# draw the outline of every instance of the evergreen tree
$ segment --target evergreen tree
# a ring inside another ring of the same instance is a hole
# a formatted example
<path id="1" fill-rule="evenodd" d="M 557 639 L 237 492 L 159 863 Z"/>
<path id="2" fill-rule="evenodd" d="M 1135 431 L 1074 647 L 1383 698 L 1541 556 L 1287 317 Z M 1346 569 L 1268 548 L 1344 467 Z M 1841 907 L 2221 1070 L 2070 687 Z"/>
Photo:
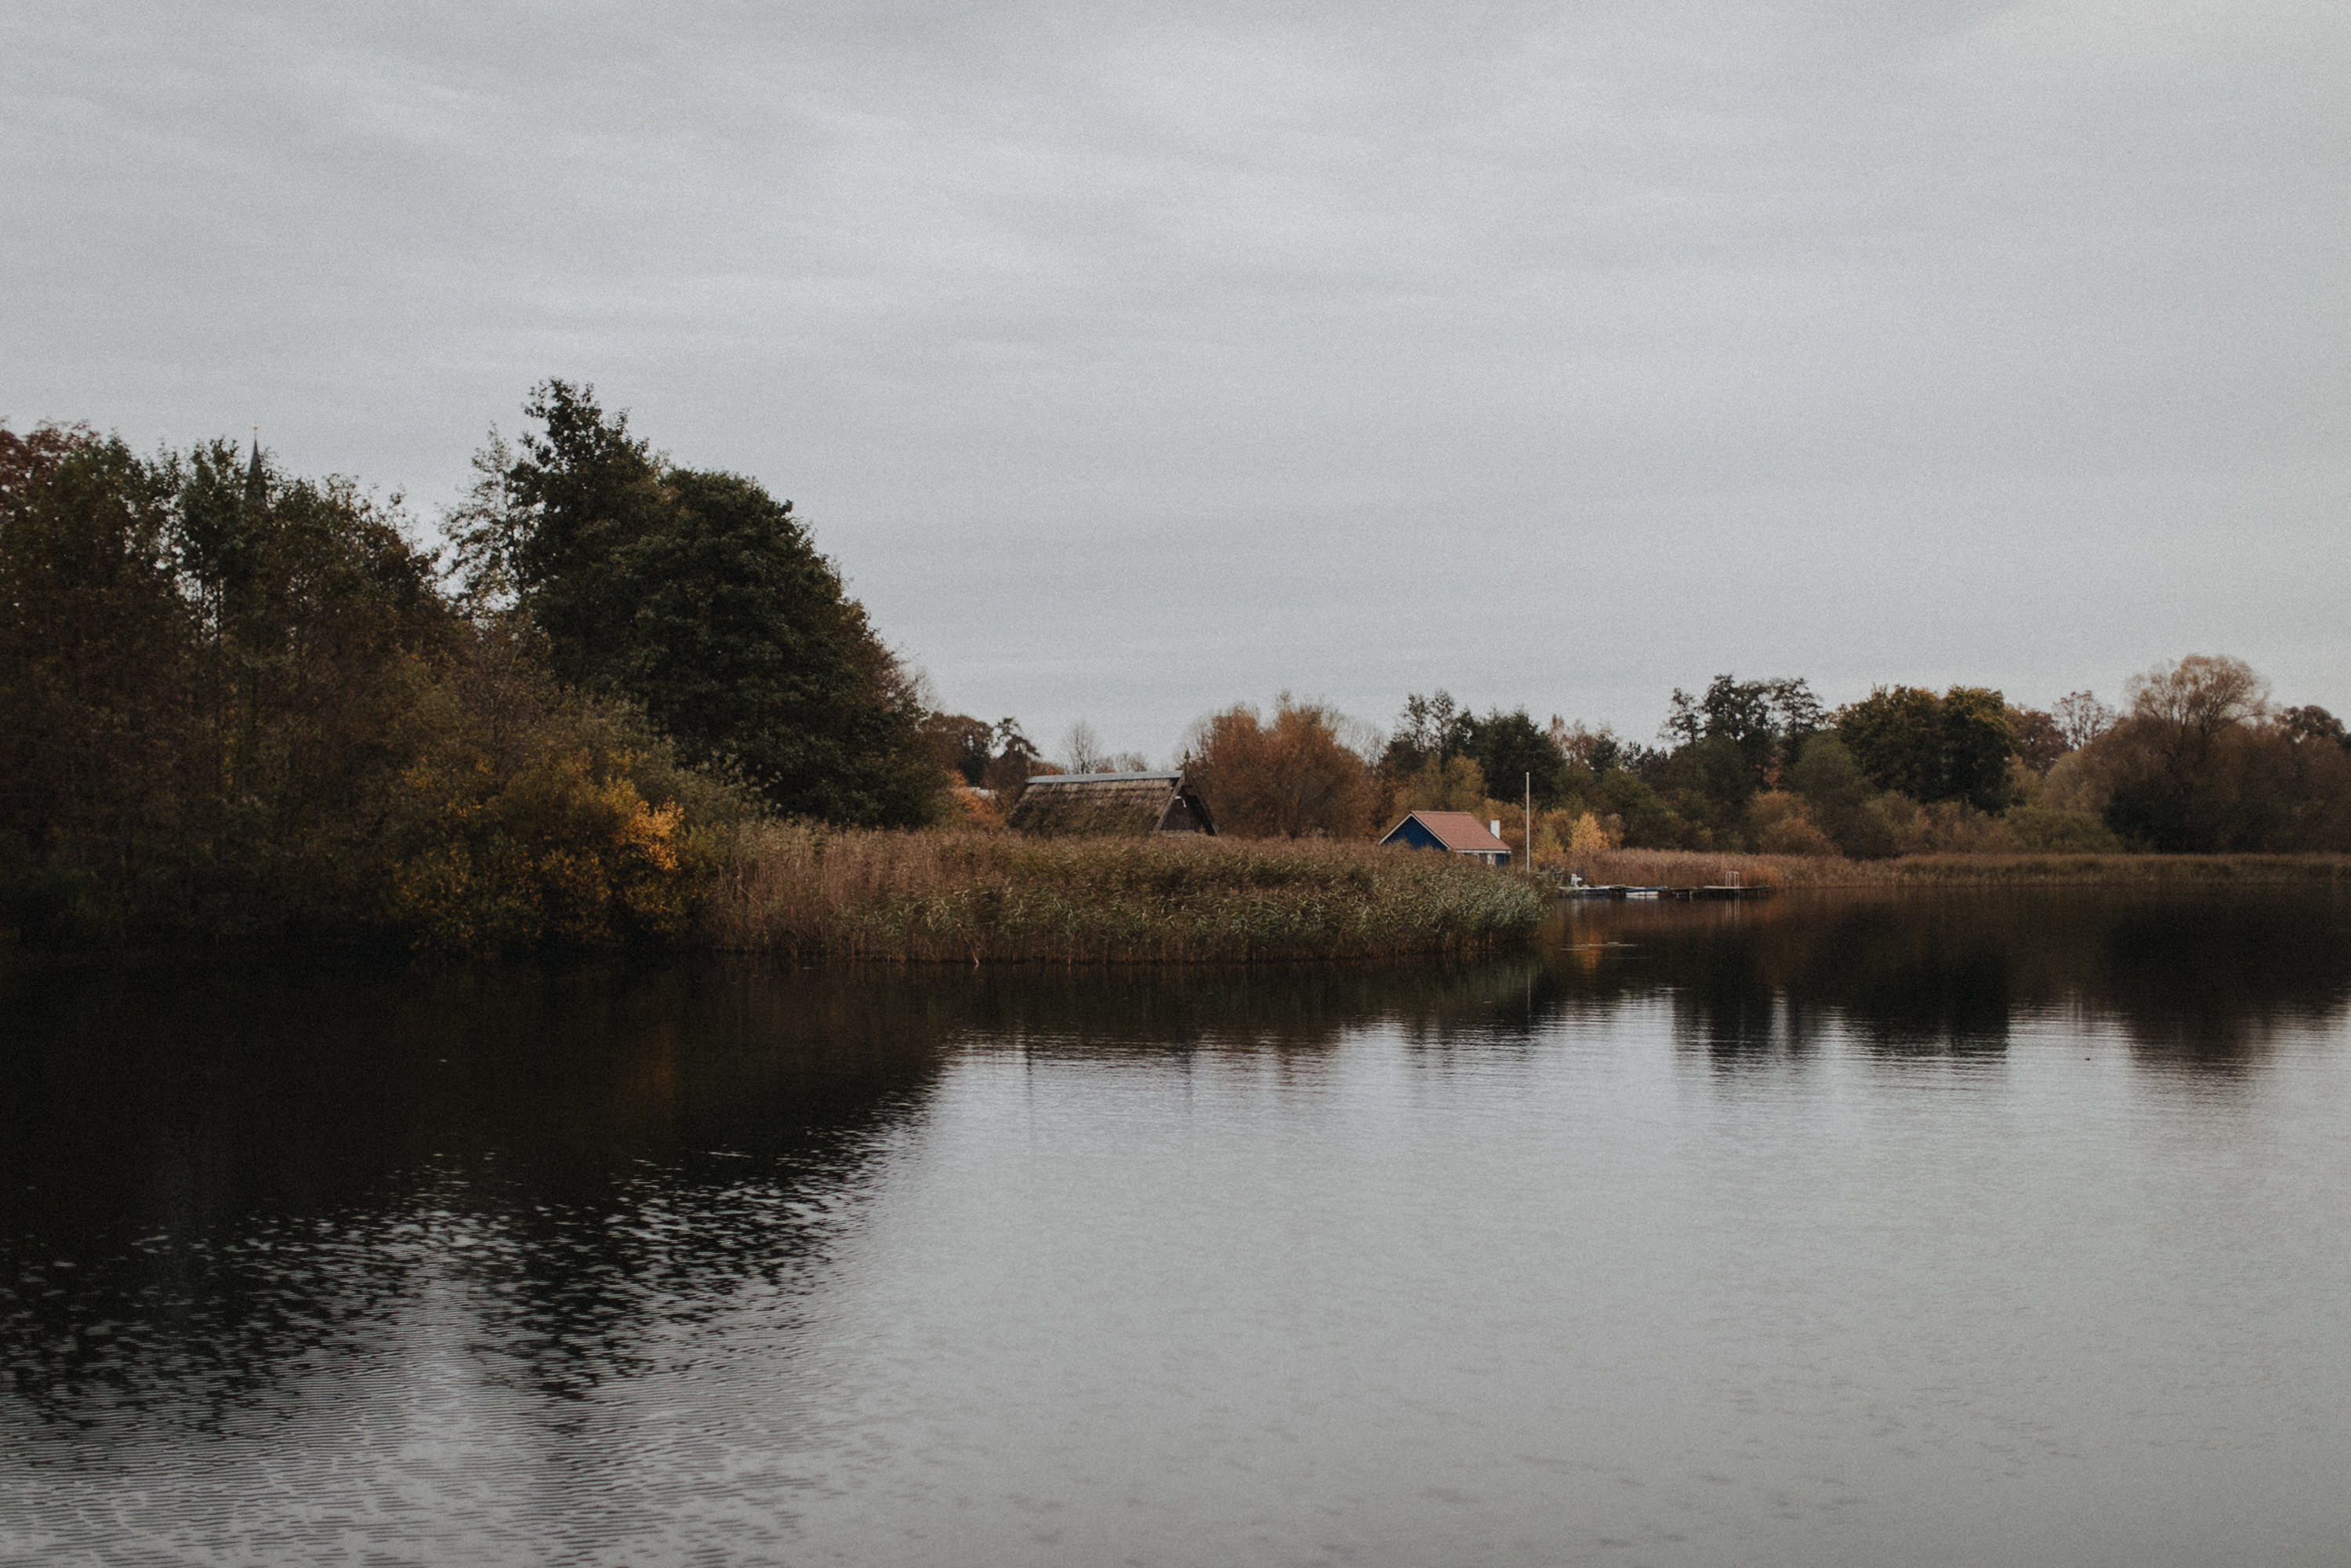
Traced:
<path id="1" fill-rule="evenodd" d="M 486 477 L 474 504 L 452 520 L 460 562 L 484 600 L 507 596 L 545 639 L 556 672 L 591 691 L 622 693 L 640 702 L 691 761 L 732 764 L 781 811 L 866 825 L 909 825 L 935 816 L 945 779 L 921 731 L 923 714 L 911 682 L 786 502 L 743 476 L 675 468 L 629 431 L 625 414 L 604 414 L 590 388 L 551 380 L 536 389 L 525 413 L 544 426 L 514 455 L 496 441 L 476 462 Z"/>
<path id="2" fill-rule="evenodd" d="M 1541 805 L 1555 804 L 1564 790 L 1566 761 L 1545 732 L 1522 707 L 1507 714 L 1496 707 L 1481 718 L 1465 716 L 1462 752 L 1478 761 L 1489 788 L 1503 799 L 1516 799 L 1531 774 L 1534 800 Z"/>

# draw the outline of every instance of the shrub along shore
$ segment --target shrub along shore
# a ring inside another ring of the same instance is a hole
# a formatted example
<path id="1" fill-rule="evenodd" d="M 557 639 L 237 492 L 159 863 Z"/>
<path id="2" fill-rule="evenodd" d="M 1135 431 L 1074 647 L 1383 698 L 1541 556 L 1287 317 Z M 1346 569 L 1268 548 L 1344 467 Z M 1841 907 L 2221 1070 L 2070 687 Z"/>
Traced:
<path id="1" fill-rule="evenodd" d="M 1416 695 L 1385 745 L 1324 705 L 1282 697 L 1270 719 L 1245 704 L 1210 716 L 1177 753 L 1226 835 L 1213 841 L 1035 840 L 1004 832 L 1002 810 L 1046 764 L 1013 721 L 935 712 L 790 507 L 745 477 L 673 464 L 581 388 L 553 380 L 533 390 L 518 445 L 493 436 L 475 459 L 480 482 L 428 548 L 410 517 L 347 478 L 299 479 L 224 441 L 147 457 L 83 427 L 0 428 L 0 951 L 388 948 L 461 957 L 695 946 L 828 958 L 987 962 L 1257 961 L 1466 953 L 1512 940 L 1539 921 L 1544 889 L 1532 876 L 1371 843 L 1406 808 L 1463 810 L 1502 823 L 1520 864 L 1632 883 L 1827 886 L 2351 881 L 2351 732 L 2318 706 L 2273 707 L 2257 675 L 2234 659 L 2192 655 L 2139 679 L 2126 716 L 2075 692 L 2045 714 L 1976 688 L 1884 690 L 1828 714 L 1802 680 L 1715 681 L 1699 698 L 1677 691 L 1661 748 Z M 1077 772 L 1131 766 L 1076 726 L 1065 758 Z"/>
<path id="2" fill-rule="evenodd" d="M 801 958 L 1063 963 L 1283 961 L 1478 953 L 1524 937 L 1541 919 L 1545 900 L 1531 880 L 1447 855 L 1382 849 L 1365 842 L 1157 838 L 1023 839 L 997 832 L 859 831 L 768 821 L 745 825 L 704 909 L 695 939 L 724 949 L 765 952 Z"/>

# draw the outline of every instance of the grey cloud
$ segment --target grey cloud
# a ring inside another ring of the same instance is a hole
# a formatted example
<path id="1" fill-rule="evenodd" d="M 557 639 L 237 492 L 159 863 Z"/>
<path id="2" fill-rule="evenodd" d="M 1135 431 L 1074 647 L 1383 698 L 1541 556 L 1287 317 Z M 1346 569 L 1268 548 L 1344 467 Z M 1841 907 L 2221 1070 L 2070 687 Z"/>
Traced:
<path id="1" fill-rule="evenodd" d="M 1163 753 L 1205 708 L 1290 686 L 1378 719 L 1426 685 L 1649 728 L 1667 688 L 1722 670 L 1808 673 L 1834 696 L 1880 679 L 1987 679 L 2035 700 L 2198 647 L 2241 652 L 2297 698 L 2351 705 L 2343 617 L 2351 327 L 2339 255 L 2351 159 L 2344 14 L 2328 5 L 1844 5 L 1168 8 L 1141 21 L 1076 5 L 185 7 L 119 4 L 23 10 L 2 24 L 14 83 L 0 110 L 12 223 L 1 234 L 0 410 L 182 441 L 258 421 L 287 461 L 402 485 L 425 507 L 455 495 L 473 444 L 542 374 L 587 377 L 683 460 L 749 471 L 799 501 L 888 630 L 957 707 L 1021 714 L 1040 736 L 1088 716 L 1112 747 Z"/>

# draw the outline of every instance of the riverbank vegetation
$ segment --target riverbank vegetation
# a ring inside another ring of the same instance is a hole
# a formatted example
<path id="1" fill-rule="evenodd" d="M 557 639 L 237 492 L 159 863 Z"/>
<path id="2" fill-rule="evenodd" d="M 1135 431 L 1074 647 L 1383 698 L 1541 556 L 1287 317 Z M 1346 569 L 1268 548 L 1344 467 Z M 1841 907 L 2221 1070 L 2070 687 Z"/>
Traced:
<path id="1" fill-rule="evenodd" d="M 542 386 L 527 410 L 539 428 L 515 449 L 493 438 L 473 500 L 450 519 L 448 559 L 418 547 L 396 509 L 348 482 L 292 479 L 224 443 L 146 458 L 84 429 L 0 434 L 0 927 L 30 946 L 391 943 L 460 956 L 690 942 L 845 958 L 1248 960 L 1470 951 L 1532 928 L 1541 901 L 1530 884 L 1459 862 L 1382 854 L 1364 842 L 1021 843 L 954 775 L 969 756 L 1008 795 L 1042 764 L 1012 719 L 986 727 L 932 714 L 793 515 L 750 481 L 674 466 L 575 387 Z"/>
<path id="2" fill-rule="evenodd" d="M 1994 689 L 1886 687 L 1831 712 L 1800 678 L 1748 681 L 1719 675 L 1698 696 L 1677 689 L 1655 747 L 1554 718 L 1542 727 L 1524 709 L 1473 714 L 1443 692 L 1409 697 L 1392 732 L 1369 747 L 1350 739 L 1364 731 L 1325 706 L 1281 698 L 1270 723 L 1244 706 L 1198 726 L 1184 753 L 1217 810 L 1232 800 L 1256 831 L 1355 835 L 1416 808 L 1467 811 L 1496 821 L 1521 863 L 1593 873 L 1604 855 L 1622 851 L 1679 852 L 1868 863 L 1973 857 L 2334 854 L 2351 852 L 2351 736 L 2324 707 L 2274 706 L 2256 673 L 2231 657 L 2191 655 L 2135 679 L 2121 712 L 2080 691 L 2043 710 L 2015 707 Z"/>
<path id="3" fill-rule="evenodd" d="M 1529 884 L 1442 858 L 1378 853 L 1368 841 L 1414 807 L 1468 810 L 1496 821 L 1524 864 L 1623 882 L 2053 880 L 2339 874 L 2261 857 L 2351 853 L 2351 735 L 2323 707 L 2279 706 L 2241 662 L 2195 655 L 2149 670 L 2115 710 L 2084 691 L 2036 710 L 1987 688 L 1885 686 L 1832 711 L 1799 679 L 1716 679 L 1695 695 L 1677 689 L 1654 746 L 1564 720 L 1413 695 L 1386 735 L 1305 698 L 1211 711 L 1170 758 L 1205 793 L 1224 836 L 1217 844 L 1036 845 L 1004 837 L 1004 810 L 1038 772 L 1141 768 L 1080 724 L 1051 762 L 1016 720 L 935 711 L 791 507 L 747 477 L 675 464 L 579 386 L 549 381 L 532 392 L 517 442 L 492 435 L 436 551 L 401 507 L 344 479 L 304 480 L 223 442 L 143 456 L 84 427 L 0 432 L 0 933 L 24 945 L 378 943 L 463 955 L 695 942 L 830 956 L 951 958 L 1290 957 L 1469 948 L 1525 925 Z"/>
<path id="4" fill-rule="evenodd" d="M 221 443 L 145 459 L 87 430 L 44 427 L 24 437 L 0 429 L 0 924 L 26 944 L 67 948 L 195 941 L 277 945 L 380 940 L 465 953 L 674 941 L 686 934 L 733 825 L 767 809 L 778 776 L 742 770 L 689 723 L 685 746 L 649 716 L 643 663 L 563 678 L 561 620 L 551 632 L 529 599 L 499 603 L 495 582 L 449 577 L 410 537 L 397 510 L 347 482 L 292 479 Z"/>
<path id="5" fill-rule="evenodd" d="M 1501 820 L 1513 848 L 1525 855 L 1530 826 L 1508 783 L 1532 788 L 1534 863 L 1586 869 L 1609 850 L 1726 852 L 1801 859 L 1881 862 L 1923 856 L 2351 853 L 2351 739 L 2325 708 L 2273 705 L 2260 678 L 2237 659 L 2191 655 L 2135 679 L 2119 713 L 2086 692 L 2073 693 L 2046 711 L 2016 707 L 1992 689 L 1887 687 L 1829 712 L 1799 678 L 1745 682 L 1721 674 L 1698 696 L 1677 690 L 1656 747 L 1554 719 L 1545 732 L 1522 711 L 1475 717 L 1446 696 L 1413 697 L 1375 767 L 1395 812 L 1417 805 L 1472 810 Z"/>
<path id="6" fill-rule="evenodd" d="M 1531 883 L 1456 857 L 1384 851 L 1362 841 L 1251 841 L 1190 837 L 1035 840 L 994 831 L 878 832 L 768 821 L 744 829 L 704 915 L 704 939 L 717 947 L 814 957 L 989 962 L 1273 961 L 1482 951 L 1529 933 L 1540 918 L 1544 902 Z"/>

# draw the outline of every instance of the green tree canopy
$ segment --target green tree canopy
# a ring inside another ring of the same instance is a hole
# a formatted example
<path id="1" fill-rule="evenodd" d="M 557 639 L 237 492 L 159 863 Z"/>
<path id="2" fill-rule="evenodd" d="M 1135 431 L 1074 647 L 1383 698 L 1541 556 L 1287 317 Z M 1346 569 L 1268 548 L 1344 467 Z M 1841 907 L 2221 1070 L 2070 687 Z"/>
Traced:
<path id="1" fill-rule="evenodd" d="M 1923 688 L 1898 685 L 1875 688 L 1868 696 L 1838 710 L 1837 736 L 1873 786 L 1919 800 L 1937 799 L 1942 789 L 1941 704 L 1935 692 Z"/>
<path id="2" fill-rule="evenodd" d="M 2017 749 L 2017 737 L 2002 694 L 1992 689 L 1953 686 L 1942 698 L 1943 774 L 1941 798 L 1960 800 L 1986 811 L 1999 811 L 2011 803 L 2013 793 L 2008 764 Z"/>
<path id="3" fill-rule="evenodd" d="M 511 602 L 545 638 L 555 671 L 590 690 L 621 692 L 640 702 L 690 762 L 731 764 L 779 810 L 864 825 L 910 825 L 935 816 L 945 776 L 921 730 L 923 713 L 913 685 L 790 508 L 747 476 L 676 468 L 629 432 L 625 413 L 604 414 L 589 388 L 552 380 L 536 389 L 525 413 L 543 426 L 514 454 L 495 440 L 476 462 L 485 477 L 473 504 L 451 520 L 460 562 L 481 601 Z"/>
<path id="4" fill-rule="evenodd" d="M 1725 741 L 1740 753 L 1750 776 L 1746 790 L 1771 780 L 1825 724 L 1822 707 L 1804 679 L 1796 676 L 1742 682 L 1729 674 L 1717 674 L 1698 698 L 1676 687 L 1660 737 L 1669 744 L 1688 747 L 1705 741 Z"/>
<path id="5" fill-rule="evenodd" d="M 1920 802 L 1960 800 L 1986 810 L 1999 810 L 2010 802 L 2009 758 L 2016 753 L 2017 738 L 2002 694 L 1989 689 L 1954 686 L 1940 696 L 1925 688 L 1900 686 L 1875 688 L 1869 696 L 1838 710 L 1835 733 L 1873 785 Z"/>
<path id="6" fill-rule="evenodd" d="M 224 441 L 145 461 L 88 431 L 43 427 L 22 438 L 0 426 L 0 925 L 31 944 L 84 945 L 119 939 L 406 940 L 476 951 L 555 941 L 593 945 L 681 931 L 703 862 L 684 795 L 707 818 L 726 792 L 670 765 L 663 744 L 627 706 L 559 690 L 506 622 L 469 621 L 444 599 L 432 559 L 411 546 L 401 520 L 345 482 L 290 479 Z"/>
<path id="7" fill-rule="evenodd" d="M 1465 735 L 1459 750 L 1478 762 L 1489 788 L 1504 799 L 1514 799 L 1531 774 L 1534 800 L 1542 806 L 1556 803 L 1564 790 L 1566 759 L 1523 707 L 1506 713 L 1495 708 L 1481 718 L 1465 716 Z"/>
<path id="8" fill-rule="evenodd" d="M 1432 696 L 1410 694 L 1381 759 L 1381 769 L 1398 778 L 1416 773 L 1432 762 L 1441 767 L 1467 749 L 1475 720 L 1470 713 L 1458 706 L 1450 694 L 1440 687 Z"/>

